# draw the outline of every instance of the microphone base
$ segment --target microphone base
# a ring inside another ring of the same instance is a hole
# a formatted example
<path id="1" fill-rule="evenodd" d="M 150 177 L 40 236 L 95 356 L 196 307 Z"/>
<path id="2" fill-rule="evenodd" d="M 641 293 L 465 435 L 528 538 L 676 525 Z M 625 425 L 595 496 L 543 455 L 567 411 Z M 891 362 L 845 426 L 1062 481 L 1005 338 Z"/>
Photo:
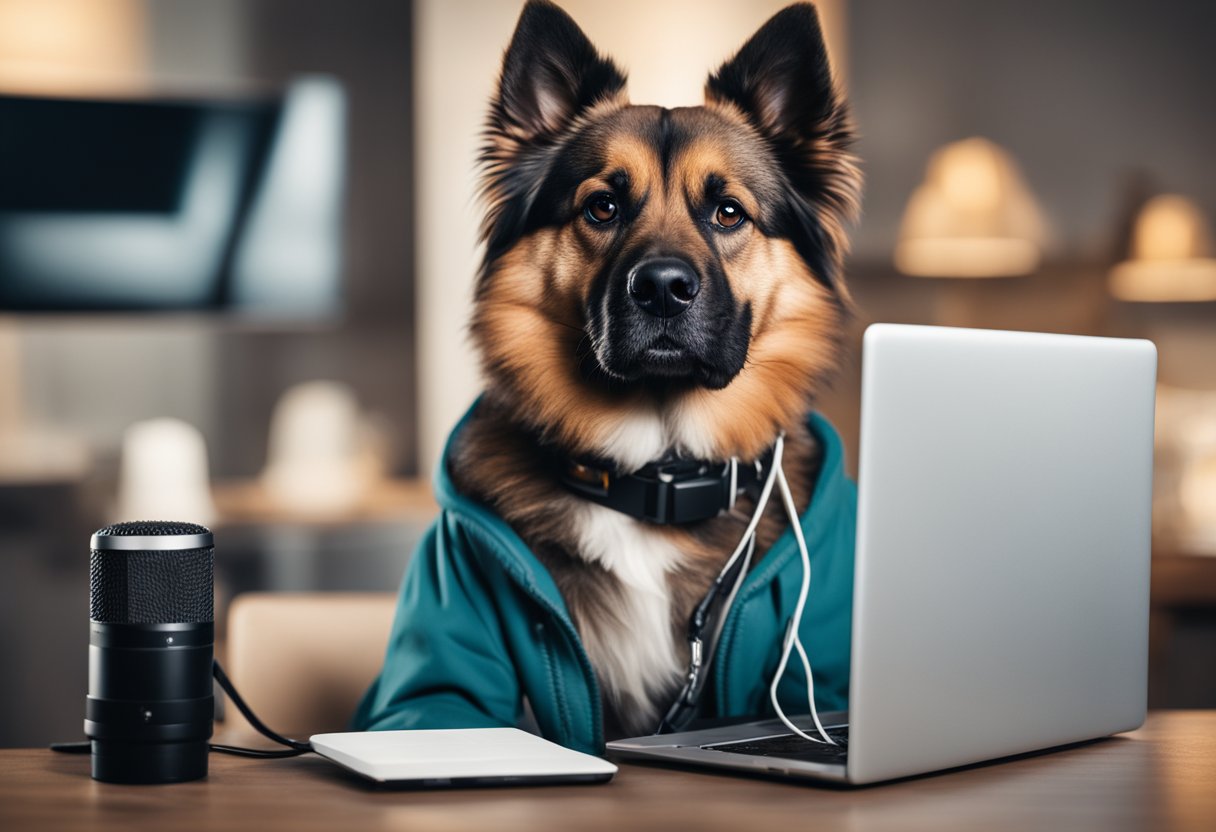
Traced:
<path id="1" fill-rule="evenodd" d="M 159 743 L 92 740 L 91 747 L 92 778 L 101 782 L 131 784 L 159 784 L 185 782 L 205 778 L 208 772 L 209 741 L 205 739 L 197 741 Z"/>

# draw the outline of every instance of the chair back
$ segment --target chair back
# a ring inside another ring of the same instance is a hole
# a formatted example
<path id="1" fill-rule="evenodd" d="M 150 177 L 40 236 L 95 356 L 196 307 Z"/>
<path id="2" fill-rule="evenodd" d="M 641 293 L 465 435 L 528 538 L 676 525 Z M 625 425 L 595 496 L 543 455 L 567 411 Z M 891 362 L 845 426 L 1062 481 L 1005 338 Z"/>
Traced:
<path id="1" fill-rule="evenodd" d="M 258 717 L 275 731 L 300 738 L 313 733 L 344 730 L 358 702 L 382 665 L 396 604 L 394 593 L 274 593 L 239 594 L 229 606 L 225 668 L 236 688 Z M 254 731 L 231 703 L 225 703 L 224 736 L 245 738 Z"/>

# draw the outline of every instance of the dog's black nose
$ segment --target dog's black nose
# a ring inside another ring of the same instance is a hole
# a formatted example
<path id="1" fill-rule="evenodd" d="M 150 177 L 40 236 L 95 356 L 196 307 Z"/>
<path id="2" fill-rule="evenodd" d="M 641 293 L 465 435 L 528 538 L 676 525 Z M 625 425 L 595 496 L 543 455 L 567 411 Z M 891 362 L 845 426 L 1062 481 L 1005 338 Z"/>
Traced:
<path id="1" fill-rule="evenodd" d="M 665 257 L 644 261 L 635 268 L 629 282 L 629 293 L 636 304 L 646 313 L 662 318 L 671 318 L 685 311 L 693 302 L 700 290 L 700 282 L 695 272 L 689 264 L 679 258 Z"/>

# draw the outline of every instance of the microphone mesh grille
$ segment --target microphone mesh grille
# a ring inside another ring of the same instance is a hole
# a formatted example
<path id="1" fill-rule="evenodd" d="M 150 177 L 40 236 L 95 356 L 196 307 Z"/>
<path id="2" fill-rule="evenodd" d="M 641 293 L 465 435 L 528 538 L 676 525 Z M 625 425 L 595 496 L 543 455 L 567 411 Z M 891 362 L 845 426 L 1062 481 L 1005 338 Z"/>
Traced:
<path id="1" fill-rule="evenodd" d="M 134 521 L 114 524 L 98 531 L 97 536 L 159 536 L 204 534 L 210 531 L 207 527 L 193 523 L 156 521 Z"/>
<path id="2" fill-rule="evenodd" d="M 130 551 L 92 550 L 90 561 L 90 618 L 99 623 L 189 623 L 212 622 L 214 618 L 214 547 L 200 549 L 163 551 Z"/>

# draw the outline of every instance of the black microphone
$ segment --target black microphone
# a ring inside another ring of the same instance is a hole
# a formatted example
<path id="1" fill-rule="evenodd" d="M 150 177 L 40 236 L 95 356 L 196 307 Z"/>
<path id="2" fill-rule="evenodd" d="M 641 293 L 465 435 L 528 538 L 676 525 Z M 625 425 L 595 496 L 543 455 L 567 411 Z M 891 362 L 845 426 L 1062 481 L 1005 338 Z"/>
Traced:
<path id="1" fill-rule="evenodd" d="M 213 534 L 206 527 L 190 523 L 132 522 L 105 527 L 91 537 L 89 682 L 84 729 L 91 742 L 92 775 L 95 780 L 118 783 L 169 783 L 198 779 L 207 776 L 209 743 L 213 728 L 214 560 Z"/>

